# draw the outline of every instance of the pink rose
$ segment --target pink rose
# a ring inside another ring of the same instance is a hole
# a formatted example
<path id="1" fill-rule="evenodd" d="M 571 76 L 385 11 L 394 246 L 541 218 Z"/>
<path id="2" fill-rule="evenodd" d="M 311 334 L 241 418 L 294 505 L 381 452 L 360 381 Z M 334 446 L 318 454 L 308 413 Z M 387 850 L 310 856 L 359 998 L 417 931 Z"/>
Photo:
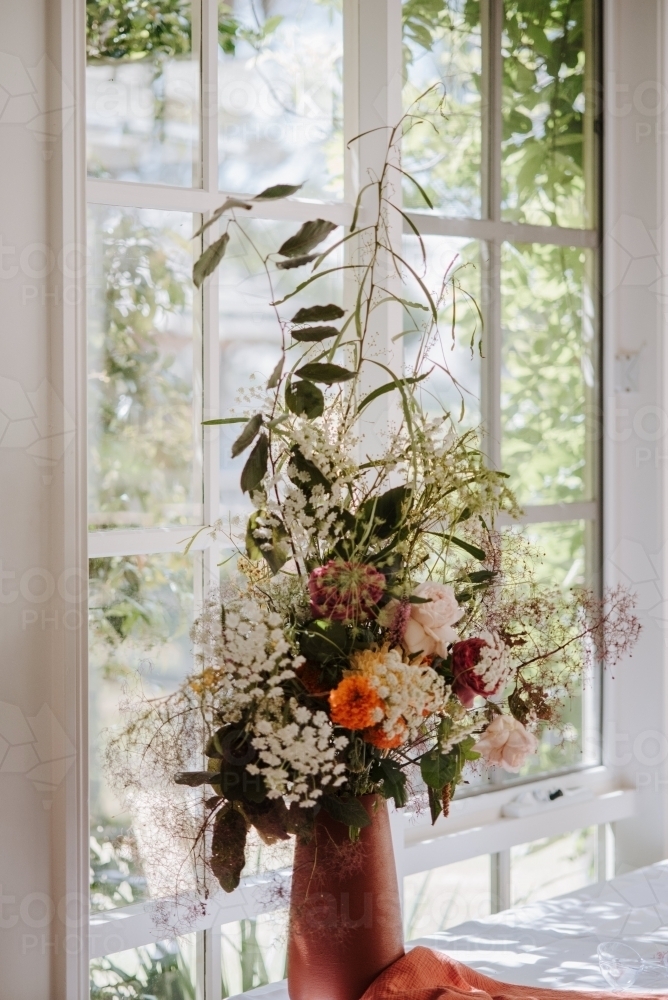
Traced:
<path id="1" fill-rule="evenodd" d="M 492 721 L 476 744 L 474 748 L 483 758 L 488 765 L 497 765 L 510 772 L 518 772 L 524 764 L 528 756 L 534 754 L 538 747 L 538 739 L 512 716 L 500 715 Z"/>
<path id="2" fill-rule="evenodd" d="M 411 654 L 421 651 L 427 656 L 435 654 L 443 658 L 447 656 L 449 645 L 458 639 L 458 634 L 452 626 L 463 616 L 464 610 L 457 604 L 453 587 L 434 582 L 421 583 L 412 593 L 430 603 L 410 604 L 410 617 L 405 627 L 403 638 L 403 644 L 407 652 Z"/>

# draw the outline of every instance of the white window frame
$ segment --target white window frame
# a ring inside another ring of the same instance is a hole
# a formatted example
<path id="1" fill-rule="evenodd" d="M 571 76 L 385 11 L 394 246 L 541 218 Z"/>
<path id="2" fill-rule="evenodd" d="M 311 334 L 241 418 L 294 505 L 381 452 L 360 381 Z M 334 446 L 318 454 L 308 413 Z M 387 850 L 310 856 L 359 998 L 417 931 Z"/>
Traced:
<path id="1" fill-rule="evenodd" d="M 495 789 L 453 803 L 451 816 L 432 827 L 424 820 L 396 814 L 392 821 L 399 877 L 490 852 L 497 857 L 494 881 L 500 908 L 509 902 L 508 858 L 512 846 L 586 826 L 610 824 L 634 815 L 635 792 L 615 786 L 613 771 L 602 764 L 561 776 L 560 781 L 590 788 L 594 796 L 589 802 L 522 820 L 503 819 L 502 806 L 516 795 L 516 786 Z M 394 124 L 401 115 L 401 0 L 344 0 L 344 35 L 345 139 L 376 125 Z M 204 105 L 201 116 L 203 161 L 202 188 L 196 189 L 88 179 L 87 203 L 201 213 L 206 219 L 225 197 L 217 188 L 217 115 Z M 247 879 L 234 894 L 214 897 L 198 924 L 198 996 L 207 1000 L 220 1000 L 220 924 L 266 913 L 267 878 L 289 879 L 287 872 Z M 596 248 L 599 242 L 597 232 L 506 223 L 493 210 L 485 220 L 467 220 L 408 213 L 422 233 L 456 237 L 471 237 L 498 249 L 504 240 Z M 152 918 L 152 903 L 143 903 L 94 915 L 90 922 L 89 956 L 80 953 L 70 981 L 78 980 L 78 995 L 87 996 L 87 959 L 159 941 L 163 934 Z M 182 551 L 183 537 L 202 526 L 197 524 L 184 527 L 93 532 L 88 535 L 89 557 Z M 491 460 L 498 464 L 501 421 L 499 392 L 500 354 L 500 304 L 493 280 L 487 304 L 487 362 L 482 403 Z M 215 274 L 205 285 L 203 293 L 203 419 L 220 416 L 218 377 L 218 287 Z M 204 430 L 204 525 L 218 517 L 219 455 L 217 428 Z M 216 0 L 202 0 L 204 94 L 216 96 L 217 48 Z M 592 520 L 599 516 L 597 501 L 526 508 L 521 523 Z M 358 182 L 350 157 L 346 165 L 345 195 L 343 203 L 317 203 L 317 215 L 338 224 L 350 223 Z M 315 203 L 297 200 L 253 208 L 251 216 L 299 223 L 314 217 Z M 204 532 L 194 545 L 202 558 L 205 581 L 216 577 L 217 551 Z M 497 157 L 491 157 L 487 188 L 491 205 L 499 205 L 500 156 L 496 142 Z M 72 387 L 81 397 L 82 317 L 79 311 L 73 319 L 73 329 L 78 330 L 77 363 L 72 369 Z M 500 3 L 484 0 L 486 31 L 498 39 Z M 88 823 L 85 792 L 80 789 L 76 814 L 83 855 Z M 75 47 L 71 54 L 79 103 L 83 106 L 84 84 L 81 53 Z M 71 150 L 72 177 L 81 178 L 83 132 L 79 122 L 78 147 Z M 83 17 L 79 9 L 74 22 L 63 27 L 81 46 Z M 384 142 L 380 139 L 367 145 L 369 161 L 383 154 Z M 525 789 L 554 785 L 554 775 L 528 782 Z M 68 194 L 70 204 L 82 205 L 81 183 Z M 491 108 L 495 123 L 490 135 L 499 134 L 500 107 Z M 80 874 L 87 869 L 87 857 L 77 857 L 80 887 L 85 884 Z M 498 267 L 498 253 L 490 252 L 491 267 Z M 82 219 L 77 215 L 77 232 L 82 240 Z M 76 728 L 86 738 L 83 717 Z M 79 455 L 79 480 L 86 461 Z M 80 509 L 81 530 L 85 530 L 85 512 Z M 499 59 L 492 67 L 492 72 L 501 72 Z M 85 653 L 78 653 L 78 661 L 85 666 Z M 604 851 L 600 875 L 606 875 Z M 79 782 L 87 780 L 83 766 Z"/>

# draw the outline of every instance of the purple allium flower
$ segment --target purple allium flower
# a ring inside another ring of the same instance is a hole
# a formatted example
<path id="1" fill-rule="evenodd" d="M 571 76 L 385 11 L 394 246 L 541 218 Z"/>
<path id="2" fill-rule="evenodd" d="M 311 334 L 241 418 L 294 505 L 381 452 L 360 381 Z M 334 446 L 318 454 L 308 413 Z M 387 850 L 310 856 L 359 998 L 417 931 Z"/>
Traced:
<path id="1" fill-rule="evenodd" d="M 385 576 L 374 567 L 370 565 L 340 560 L 329 560 L 325 565 L 314 569 L 310 575 L 308 584 L 312 611 L 314 616 L 347 623 L 363 621 L 375 616 L 377 605 L 383 594 L 386 584 Z"/>

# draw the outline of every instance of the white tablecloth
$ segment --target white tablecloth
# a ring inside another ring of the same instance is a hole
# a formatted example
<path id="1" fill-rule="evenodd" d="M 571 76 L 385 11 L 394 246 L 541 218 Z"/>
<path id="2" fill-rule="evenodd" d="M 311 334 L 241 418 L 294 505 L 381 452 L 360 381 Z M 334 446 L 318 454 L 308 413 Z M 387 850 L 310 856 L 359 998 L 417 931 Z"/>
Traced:
<path id="1" fill-rule="evenodd" d="M 442 950 L 459 961 L 491 977 L 511 983 L 554 988 L 610 989 L 598 970 L 597 945 L 603 941 L 618 940 L 656 944 L 658 950 L 668 950 L 668 861 L 547 901 L 526 905 L 480 920 L 467 922 L 449 930 L 410 942 Z M 237 998 L 288 1000 L 286 984 L 282 982 L 258 988 Z"/>

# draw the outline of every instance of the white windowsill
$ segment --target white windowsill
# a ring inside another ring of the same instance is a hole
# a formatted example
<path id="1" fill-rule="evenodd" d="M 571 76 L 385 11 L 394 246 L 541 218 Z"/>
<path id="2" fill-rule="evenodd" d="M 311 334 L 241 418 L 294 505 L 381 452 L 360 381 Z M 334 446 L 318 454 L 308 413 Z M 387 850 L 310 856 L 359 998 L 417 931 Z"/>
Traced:
<path id="1" fill-rule="evenodd" d="M 591 826 L 628 818 L 635 813 L 635 794 L 634 790 L 612 787 L 609 770 L 601 766 L 495 790 L 453 801 L 448 819 L 440 818 L 433 827 L 428 814 L 395 813 L 391 816 L 398 875 L 402 877 L 481 855 L 506 850 L 513 846 Z M 218 893 L 209 900 L 205 912 L 191 923 L 182 918 L 181 933 L 203 930 L 284 908 L 288 898 L 290 870 L 284 869 L 244 879 L 238 889 L 230 894 Z M 164 939 L 166 935 L 164 923 L 157 922 L 155 904 L 148 902 L 94 914 L 90 921 L 90 957 L 95 958 Z M 501 808 L 523 791 L 544 788 L 569 788 L 585 786 L 593 792 L 592 799 L 519 818 L 506 818 L 501 815 Z"/>

